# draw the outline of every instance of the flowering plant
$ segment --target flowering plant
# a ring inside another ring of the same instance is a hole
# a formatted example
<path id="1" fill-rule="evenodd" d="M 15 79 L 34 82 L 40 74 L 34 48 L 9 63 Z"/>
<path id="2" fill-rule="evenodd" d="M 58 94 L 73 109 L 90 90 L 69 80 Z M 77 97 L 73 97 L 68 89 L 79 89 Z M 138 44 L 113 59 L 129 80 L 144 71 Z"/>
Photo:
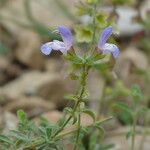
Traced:
<path id="1" fill-rule="evenodd" d="M 50 54 L 52 50 L 59 51 L 60 51 L 64 54 L 68 54 L 67 53 L 73 45 L 73 39 L 71 31 L 69 30 L 70 29 L 64 26 L 60 26 L 57 31 L 59 32 L 63 40 L 63 41 L 54 40 L 53 42 L 48 42 L 41 47 L 42 54 L 43 52 L 45 55 L 49 55 Z M 100 36 L 99 43 L 98 41 L 98 46 L 99 52 L 102 52 L 103 54 L 112 53 L 113 57 L 116 58 L 118 57 L 120 52 L 117 46 L 113 44 L 106 43 L 106 42 L 112 33 L 112 26 L 108 26 L 110 27 L 105 28 L 102 32 Z"/>
<path id="2" fill-rule="evenodd" d="M 94 9 L 92 9 L 93 13 L 93 26 L 92 31 L 93 35 L 91 41 L 89 45 L 89 50 L 87 50 L 83 56 L 78 55 L 74 47 L 74 39 L 70 29 L 65 26 L 59 26 L 55 32 L 58 32 L 62 39 L 62 41 L 55 40 L 46 43 L 41 46 L 41 52 L 46 55 L 50 55 L 52 51 L 59 51 L 63 54 L 65 59 L 70 62 L 71 65 L 76 68 L 80 72 L 76 79 L 79 83 L 79 87 L 77 90 L 76 94 L 71 94 L 67 96 L 67 99 L 75 101 L 73 108 L 69 107 L 65 108 L 65 116 L 56 124 L 52 124 L 43 118 L 38 126 L 34 123 L 28 120 L 26 114 L 22 111 L 18 111 L 19 124 L 18 125 L 18 130 L 12 131 L 9 136 L 0 135 L 0 141 L 3 145 L 2 149 L 10 148 L 11 149 L 35 150 L 64 149 L 63 146 L 62 140 L 71 136 L 73 140 L 72 142 L 73 144 L 74 150 L 80 149 L 83 147 L 82 140 L 83 136 L 86 135 L 89 129 L 99 129 L 101 134 L 105 132 L 101 124 L 111 119 L 113 117 L 104 118 L 99 120 L 95 113 L 86 107 L 87 98 L 88 98 L 87 82 L 88 76 L 90 69 L 94 69 L 107 63 L 102 61 L 107 54 L 111 54 L 113 59 L 116 59 L 119 55 L 120 52 L 118 47 L 114 44 L 106 43 L 108 39 L 112 33 L 112 26 L 106 27 L 100 34 L 99 40 L 96 45 L 96 29 L 95 31 L 96 25 L 96 6 L 98 3 L 98 1 L 93 1 L 91 2 L 87 1 L 88 4 L 92 5 Z M 94 120 L 90 124 L 82 125 L 82 114 L 84 113 L 91 117 Z M 75 74 L 75 72 L 72 73 Z"/>

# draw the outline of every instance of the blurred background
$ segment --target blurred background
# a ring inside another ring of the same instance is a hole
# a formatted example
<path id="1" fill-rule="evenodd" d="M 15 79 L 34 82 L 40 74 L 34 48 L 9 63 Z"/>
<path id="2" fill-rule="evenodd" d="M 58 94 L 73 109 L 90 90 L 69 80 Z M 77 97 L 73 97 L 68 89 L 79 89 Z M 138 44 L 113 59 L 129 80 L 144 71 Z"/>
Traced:
<path id="1" fill-rule="evenodd" d="M 55 123 L 62 115 L 62 111 L 65 106 L 70 105 L 65 98 L 65 94 L 74 92 L 76 87 L 76 81 L 72 81 L 69 76 L 68 65 L 62 58 L 60 53 L 54 52 L 49 56 L 44 56 L 40 51 L 40 47 L 43 43 L 60 38 L 52 31 L 60 25 L 69 26 L 75 34 L 77 42 L 83 42 L 87 40 L 88 32 L 86 31 L 78 33 L 78 27 L 74 24 L 85 24 L 89 21 L 90 17 L 81 13 L 78 17 L 77 15 L 78 0 L 0 0 L 0 132 L 6 132 L 10 129 L 15 128 L 17 124 L 16 113 L 17 109 L 22 109 L 27 113 L 29 118 L 36 120 L 40 115 Z M 114 27 L 114 34 L 113 36 L 121 50 L 121 54 L 117 61 L 113 70 L 105 71 L 91 71 L 89 75 L 88 88 L 91 94 L 90 95 L 87 105 L 102 117 L 111 115 L 113 112 L 111 105 L 117 101 L 126 101 L 130 106 L 131 100 L 129 95 L 131 86 L 135 83 L 139 85 L 144 96 L 143 98 L 142 105 L 150 108 L 150 0 L 106 0 L 97 8 L 103 13 L 107 13 L 110 19 L 114 19 L 113 25 Z M 127 150 L 124 134 L 128 129 L 128 125 L 130 124 L 130 116 L 126 115 L 120 114 L 106 127 L 109 134 L 109 138 L 106 132 L 106 143 L 116 143 L 114 150 L 117 150 L 116 146 L 123 150 Z M 143 117 L 142 115 L 138 121 L 139 129 L 141 131 L 144 124 Z M 145 150 L 149 150 L 150 136 L 145 141 Z M 149 128 L 150 122 L 150 113 L 147 114 L 148 121 L 147 125 Z M 141 141 L 142 136 L 138 136 L 136 142 Z M 100 18 L 100 23 L 102 26 L 106 26 L 101 23 L 102 18 Z M 85 122 L 89 119 L 85 117 Z"/>

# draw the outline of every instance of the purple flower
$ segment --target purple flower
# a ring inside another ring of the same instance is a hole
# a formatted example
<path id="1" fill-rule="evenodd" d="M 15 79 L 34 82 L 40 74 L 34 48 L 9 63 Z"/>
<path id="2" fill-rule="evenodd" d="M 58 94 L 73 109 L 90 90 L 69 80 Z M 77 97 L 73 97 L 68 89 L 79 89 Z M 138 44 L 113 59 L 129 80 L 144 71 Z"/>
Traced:
<path id="1" fill-rule="evenodd" d="M 120 52 L 119 48 L 115 45 L 114 44 L 106 43 L 109 37 L 111 36 L 112 32 L 112 26 L 108 26 L 110 27 L 105 28 L 102 32 L 100 36 L 100 41 L 99 39 L 98 47 L 104 54 L 111 53 L 112 53 L 113 57 L 116 58 L 119 56 Z"/>
<path id="2" fill-rule="evenodd" d="M 50 54 L 52 50 L 60 51 L 64 54 L 67 54 L 67 51 L 71 48 L 73 41 L 72 33 L 71 32 L 68 28 L 64 26 L 59 26 L 61 27 L 58 27 L 57 31 L 59 32 L 61 36 L 63 41 L 53 40 L 52 42 L 48 42 L 41 46 L 41 52 L 45 54 L 45 55 L 49 55 Z"/>

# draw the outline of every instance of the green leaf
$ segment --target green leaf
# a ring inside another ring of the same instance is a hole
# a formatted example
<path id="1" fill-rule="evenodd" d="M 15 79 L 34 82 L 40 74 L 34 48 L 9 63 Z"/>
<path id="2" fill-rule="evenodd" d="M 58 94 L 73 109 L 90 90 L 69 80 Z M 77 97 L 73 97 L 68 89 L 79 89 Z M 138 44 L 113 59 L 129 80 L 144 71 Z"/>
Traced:
<path id="1" fill-rule="evenodd" d="M 104 128 L 102 128 L 102 127 L 98 125 L 94 125 L 94 127 L 95 127 L 100 131 L 102 138 L 104 136 L 105 132 Z"/>
<path id="2" fill-rule="evenodd" d="M 128 131 L 130 132 L 127 132 L 126 137 L 126 139 L 129 139 L 132 135 L 133 137 L 133 132 L 132 131 Z"/>
<path id="3" fill-rule="evenodd" d="M 82 97 L 83 102 L 85 100 L 89 97 L 89 91 L 86 89 L 83 94 Z"/>
<path id="4" fill-rule="evenodd" d="M 134 1 L 132 0 L 112 0 L 112 3 L 115 5 L 119 5 L 130 4 Z"/>
<path id="5" fill-rule="evenodd" d="M 107 15 L 103 13 L 100 13 L 96 15 L 96 20 L 100 28 L 105 28 L 107 25 L 107 18 L 108 16 Z"/>
<path id="6" fill-rule="evenodd" d="M 77 113 L 74 113 L 73 118 L 73 123 L 71 124 L 75 124 L 77 121 L 78 120 Z"/>
<path id="7" fill-rule="evenodd" d="M 127 105 L 121 102 L 120 102 L 118 103 L 117 103 L 112 106 L 113 108 L 114 115 L 118 115 L 116 116 L 124 123 L 130 125 L 128 124 L 132 124 L 133 120 L 133 110 Z"/>
<path id="8" fill-rule="evenodd" d="M 138 85 L 134 85 L 131 90 L 131 94 L 136 103 L 138 103 L 142 98 L 143 97 L 139 86 Z"/>
<path id="9" fill-rule="evenodd" d="M 23 142 L 28 142 L 29 141 L 29 137 L 26 135 L 20 132 L 15 130 L 11 130 L 11 132 L 10 133 L 12 137 L 17 139 L 18 140 L 25 141 Z"/>
<path id="10" fill-rule="evenodd" d="M 22 123 L 26 123 L 28 121 L 26 113 L 22 110 L 18 110 L 17 112 L 17 116 L 20 122 Z"/>
<path id="11" fill-rule="evenodd" d="M 94 112 L 89 109 L 83 108 L 85 109 L 81 109 L 81 113 L 82 112 L 90 116 L 93 120 L 95 123 L 96 117 L 96 116 Z"/>
<path id="12" fill-rule="evenodd" d="M 83 64 L 83 59 L 75 54 L 76 53 L 70 53 L 72 52 L 68 53 L 66 54 L 68 55 L 64 56 L 65 59 L 70 61 L 75 64 L 79 65 Z"/>
<path id="13" fill-rule="evenodd" d="M 88 42 L 86 43 L 91 42 L 92 38 L 92 32 L 90 28 L 89 27 L 77 26 L 75 29 L 77 42 L 83 43 L 81 42 Z"/>
<path id="14" fill-rule="evenodd" d="M 117 103 L 113 105 L 113 108 L 116 109 L 120 110 L 130 113 L 132 116 L 133 111 L 132 110 L 129 106 L 124 103 L 120 102 Z"/>
<path id="15" fill-rule="evenodd" d="M 71 113 L 73 113 L 73 109 L 70 107 L 66 107 L 65 109 L 64 107 L 64 112 L 69 113 L 73 114 Z"/>
<path id="16" fill-rule="evenodd" d="M 0 143 L 6 143 L 12 145 L 13 145 L 13 143 L 8 137 L 4 135 L 0 135 Z"/>
<path id="17" fill-rule="evenodd" d="M 149 108 L 145 107 L 141 107 L 138 112 L 138 114 L 144 114 L 148 112 L 149 110 Z"/>
<path id="18" fill-rule="evenodd" d="M 92 67 L 98 70 L 102 71 L 107 69 L 110 68 L 109 64 L 103 63 L 97 63 L 92 66 Z"/>
<path id="19" fill-rule="evenodd" d="M 87 65 L 92 66 L 98 61 L 104 58 L 105 56 L 105 55 L 98 53 L 93 54 L 95 55 L 89 56 L 86 58 Z"/>
<path id="20" fill-rule="evenodd" d="M 75 73 L 70 73 L 69 75 L 72 81 L 73 80 L 78 80 L 79 79 L 79 75 L 78 77 Z"/>
<path id="21" fill-rule="evenodd" d="M 87 3 L 92 3 L 96 0 L 86 0 Z"/>
<path id="22" fill-rule="evenodd" d="M 65 94 L 65 99 L 70 100 L 77 101 L 78 100 L 78 96 L 77 95 L 67 94 L 66 96 Z"/>
<path id="23" fill-rule="evenodd" d="M 88 13 L 87 8 L 87 6 L 85 9 L 84 5 L 78 5 L 80 4 L 76 5 L 76 13 L 78 16 L 82 16 Z"/>

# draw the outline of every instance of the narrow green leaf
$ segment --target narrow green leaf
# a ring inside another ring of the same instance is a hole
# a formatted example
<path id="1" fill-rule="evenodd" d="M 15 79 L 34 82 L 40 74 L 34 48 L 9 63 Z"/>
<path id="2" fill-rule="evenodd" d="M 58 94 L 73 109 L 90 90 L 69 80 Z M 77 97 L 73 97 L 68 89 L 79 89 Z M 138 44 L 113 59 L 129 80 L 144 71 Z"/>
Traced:
<path id="1" fill-rule="evenodd" d="M 71 113 L 72 115 L 73 109 L 71 107 L 67 107 L 63 110 L 67 113 Z"/>
<path id="2" fill-rule="evenodd" d="M 4 143 L 13 144 L 13 143 L 7 136 L 1 135 L 0 136 L 0 143 Z"/>
<path id="3" fill-rule="evenodd" d="M 132 116 L 133 111 L 129 106 L 124 103 L 120 102 L 119 102 L 113 105 L 114 110 L 115 109 L 127 112 L 131 114 Z"/>
<path id="4" fill-rule="evenodd" d="M 99 53 L 95 53 L 95 54 L 91 56 L 86 58 L 87 65 L 91 66 L 95 64 L 98 60 L 100 60 L 106 56 L 104 55 Z"/>
<path id="5" fill-rule="evenodd" d="M 131 131 L 129 131 L 128 133 L 127 131 L 126 138 L 127 139 L 128 139 L 134 135 L 134 134 L 136 134 Z"/>
<path id="6" fill-rule="evenodd" d="M 86 43 L 91 42 L 92 38 L 92 33 L 91 29 L 87 26 L 83 27 L 84 26 L 77 26 L 75 29 L 77 42 L 81 43 L 84 42 L 88 42 Z"/>
<path id="7" fill-rule="evenodd" d="M 74 101 L 78 100 L 78 96 L 70 94 L 68 94 L 63 97 L 68 100 L 73 100 Z"/>
<path id="8" fill-rule="evenodd" d="M 105 132 L 104 128 L 100 127 L 102 126 L 95 125 L 95 127 L 100 131 L 102 138 L 104 136 Z"/>
<path id="9" fill-rule="evenodd" d="M 26 123 L 28 119 L 27 120 L 27 116 L 26 113 L 22 110 L 18 110 L 17 112 L 17 116 L 20 122 L 25 123 Z"/>
<path id="10" fill-rule="evenodd" d="M 77 122 L 78 118 L 76 113 L 74 113 L 73 118 L 73 123 L 71 124 L 75 124 Z"/>
<path id="11" fill-rule="evenodd" d="M 131 90 L 131 94 L 135 102 L 138 103 L 142 98 L 142 94 L 139 86 L 138 85 L 134 85 Z"/>
<path id="12" fill-rule="evenodd" d="M 66 56 L 64 56 L 65 59 L 70 61 L 75 64 L 79 65 L 83 64 L 83 59 L 75 54 L 74 52 L 70 52 L 69 54 L 68 52 Z"/>

